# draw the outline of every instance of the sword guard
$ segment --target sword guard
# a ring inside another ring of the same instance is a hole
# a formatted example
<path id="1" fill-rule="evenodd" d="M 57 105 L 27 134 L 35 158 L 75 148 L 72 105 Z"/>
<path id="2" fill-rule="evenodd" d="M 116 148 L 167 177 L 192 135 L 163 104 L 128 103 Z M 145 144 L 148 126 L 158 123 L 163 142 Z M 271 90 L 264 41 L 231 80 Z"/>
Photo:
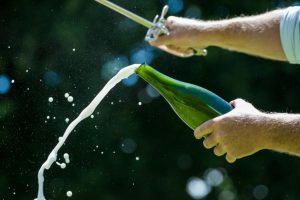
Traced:
<path id="1" fill-rule="evenodd" d="M 165 25 L 166 21 L 165 17 L 167 14 L 168 10 L 168 6 L 166 4 L 163 8 L 160 16 L 158 15 L 156 15 L 153 21 L 154 26 L 149 29 L 148 30 L 145 39 L 148 43 L 149 42 L 156 40 L 160 35 L 164 34 L 169 35 L 169 31 L 166 27 Z"/>
<path id="2" fill-rule="evenodd" d="M 169 31 L 167 27 L 165 26 L 166 22 L 165 16 L 166 16 L 168 11 L 168 7 L 169 6 L 165 5 L 162 10 L 161 15 L 156 15 L 153 21 L 153 27 L 149 28 L 145 37 L 145 39 L 148 43 L 149 42 L 155 41 L 160 35 L 169 35 Z M 206 49 L 192 48 L 194 53 L 190 56 L 194 55 L 197 56 L 205 56 L 207 55 L 207 51 Z"/>

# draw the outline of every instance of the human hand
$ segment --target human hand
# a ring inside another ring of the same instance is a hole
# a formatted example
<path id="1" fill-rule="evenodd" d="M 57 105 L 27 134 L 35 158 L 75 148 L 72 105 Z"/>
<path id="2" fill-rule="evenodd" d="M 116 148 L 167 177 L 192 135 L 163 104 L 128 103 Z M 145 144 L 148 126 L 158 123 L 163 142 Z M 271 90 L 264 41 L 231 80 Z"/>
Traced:
<path id="1" fill-rule="evenodd" d="M 264 149 L 265 145 L 264 142 L 266 141 L 265 137 L 266 127 L 264 123 L 265 115 L 254 107 L 253 105 L 241 99 L 237 99 L 229 103 L 235 108 L 228 113 L 221 116 L 215 118 L 204 123 L 194 130 L 194 135 L 198 140 L 204 136 L 208 136 L 203 140 L 204 147 L 209 149 L 214 147 L 214 154 L 218 156 L 226 155 L 226 159 L 229 163 L 233 163 L 238 159 L 253 154 L 258 151 Z"/>
<path id="2" fill-rule="evenodd" d="M 201 29 L 202 25 L 201 21 L 197 20 L 175 17 L 171 16 L 166 19 L 166 26 L 171 34 L 167 35 L 162 35 L 154 41 L 150 42 L 151 45 L 159 48 L 167 52 L 180 57 L 189 57 L 194 55 L 195 49 L 203 49 L 207 47 L 207 46 L 204 42 L 201 37 L 204 34 L 201 34 Z"/>

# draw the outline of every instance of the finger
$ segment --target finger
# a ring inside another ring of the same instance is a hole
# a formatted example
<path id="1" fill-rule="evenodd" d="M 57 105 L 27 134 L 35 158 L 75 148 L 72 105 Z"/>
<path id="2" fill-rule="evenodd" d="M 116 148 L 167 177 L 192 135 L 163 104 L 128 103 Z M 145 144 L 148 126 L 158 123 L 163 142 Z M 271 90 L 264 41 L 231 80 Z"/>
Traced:
<path id="1" fill-rule="evenodd" d="M 224 148 L 221 144 L 218 144 L 214 149 L 214 154 L 217 156 L 221 156 L 225 154 L 226 152 Z"/>
<path id="2" fill-rule="evenodd" d="M 184 49 L 170 45 L 167 46 L 163 45 L 164 46 L 159 46 L 160 50 L 161 48 L 162 50 L 179 57 L 189 57 L 193 55 L 194 53 L 192 49 Z"/>
<path id="3" fill-rule="evenodd" d="M 165 45 L 169 45 L 173 43 L 171 42 L 172 40 L 170 37 L 172 36 L 168 35 L 162 35 L 160 36 L 154 40 L 149 42 L 150 45 L 153 46 L 159 47 L 160 46 Z"/>
<path id="4" fill-rule="evenodd" d="M 232 163 L 234 163 L 236 160 L 237 159 L 227 153 L 226 156 L 226 158 L 227 162 Z"/>
<path id="5" fill-rule="evenodd" d="M 214 121 L 212 120 L 208 120 L 210 121 L 207 121 L 202 124 L 194 130 L 194 135 L 196 139 L 199 139 L 206 135 L 207 135 L 213 132 Z"/>
<path id="6" fill-rule="evenodd" d="M 174 28 L 174 24 L 176 21 L 176 20 L 180 19 L 180 18 L 173 16 L 169 16 L 167 19 L 165 25 L 167 29 L 168 27 L 168 30 L 172 30 Z"/>
<path id="7" fill-rule="evenodd" d="M 177 54 L 179 55 L 177 56 L 184 57 L 189 57 L 194 55 L 194 50 L 190 48 L 182 48 L 172 45 L 168 45 L 166 46 L 170 52 L 171 51 L 178 53 Z"/>
<path id="8" fill-rule="evenodd" d="M 208 136 L 203 142 L 204 147 L 208 149 L 209 149 L 217 145 L 217 143 L 218 143 L 216 138 L 214 134 L 212 134 Z"/>
<path id="9" fill-rule="evenodd" d="M 239 98 L 237 99 L 230 102 L 230 103 L 234 108 L 238 106 L 247 104 L 249 103 L 244 100 Z"/>

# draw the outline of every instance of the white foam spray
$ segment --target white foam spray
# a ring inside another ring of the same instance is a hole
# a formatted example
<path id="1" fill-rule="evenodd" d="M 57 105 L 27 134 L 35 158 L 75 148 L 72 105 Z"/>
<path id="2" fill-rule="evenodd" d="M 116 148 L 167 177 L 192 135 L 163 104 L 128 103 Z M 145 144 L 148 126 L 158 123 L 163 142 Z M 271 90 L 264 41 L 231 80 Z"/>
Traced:
<path id="1" fill-rule="evenodd" d="M 44 175 L 44 170 L 46 169 L 48 170 L 55 161 L 56 163 L 57 155 L 57 154 L 59 150 L 65 142 L 69 135 L 76 126 L 83 120 L 91 115 L 102 100 L 113 87 L 122 80 L 126 78 L 127 78 L 134 73 L 136 69 L 141 65 L 139 64 L 133 64 L 122 69 L 110 80 L 108 82 L 104 87 L 92 101 L 80 114 L 75 120 L 71 122 L 64 133 L 62 137 L 61 136 L 57 145 L 56 145 L 49 155 L 47 159 L 43 164 L 39 170 L 38 173 L 38 196 L 36 200 L 45 200 L 44 191 L 43 193 Z"/>

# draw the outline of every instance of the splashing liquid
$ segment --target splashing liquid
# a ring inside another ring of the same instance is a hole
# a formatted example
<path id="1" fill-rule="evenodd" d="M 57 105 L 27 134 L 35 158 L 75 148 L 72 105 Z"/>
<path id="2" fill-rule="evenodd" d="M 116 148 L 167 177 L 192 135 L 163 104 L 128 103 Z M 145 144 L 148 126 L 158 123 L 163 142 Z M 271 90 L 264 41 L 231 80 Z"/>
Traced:
<path id="1" fill-rule="evenodd" d="M 44 191 L 43 192 L 44 177 L 44 173 L 45 169 L 49 170 L 51 166 L 55 161 L 56 163 L 57 155 L 57 154 L 59 150 L 65 142 L 69 135 L 76 126 L 83 120 L 91 115 L 102 100 L 113 87 L 122 80 L 126 78 L 127 78 L 134 73 L 136 69 L 141 65 L 139 64 L 134 64 L 120 70 L 104 87 L 93 100 L 80 114 L 75 120 L 70 123 L 66 130 L 61 138 L 58 143 L 51 152 L 46 160 L 41 167 L 38 172 L 38 196 L 35 200 L 45 200 Z"/>

